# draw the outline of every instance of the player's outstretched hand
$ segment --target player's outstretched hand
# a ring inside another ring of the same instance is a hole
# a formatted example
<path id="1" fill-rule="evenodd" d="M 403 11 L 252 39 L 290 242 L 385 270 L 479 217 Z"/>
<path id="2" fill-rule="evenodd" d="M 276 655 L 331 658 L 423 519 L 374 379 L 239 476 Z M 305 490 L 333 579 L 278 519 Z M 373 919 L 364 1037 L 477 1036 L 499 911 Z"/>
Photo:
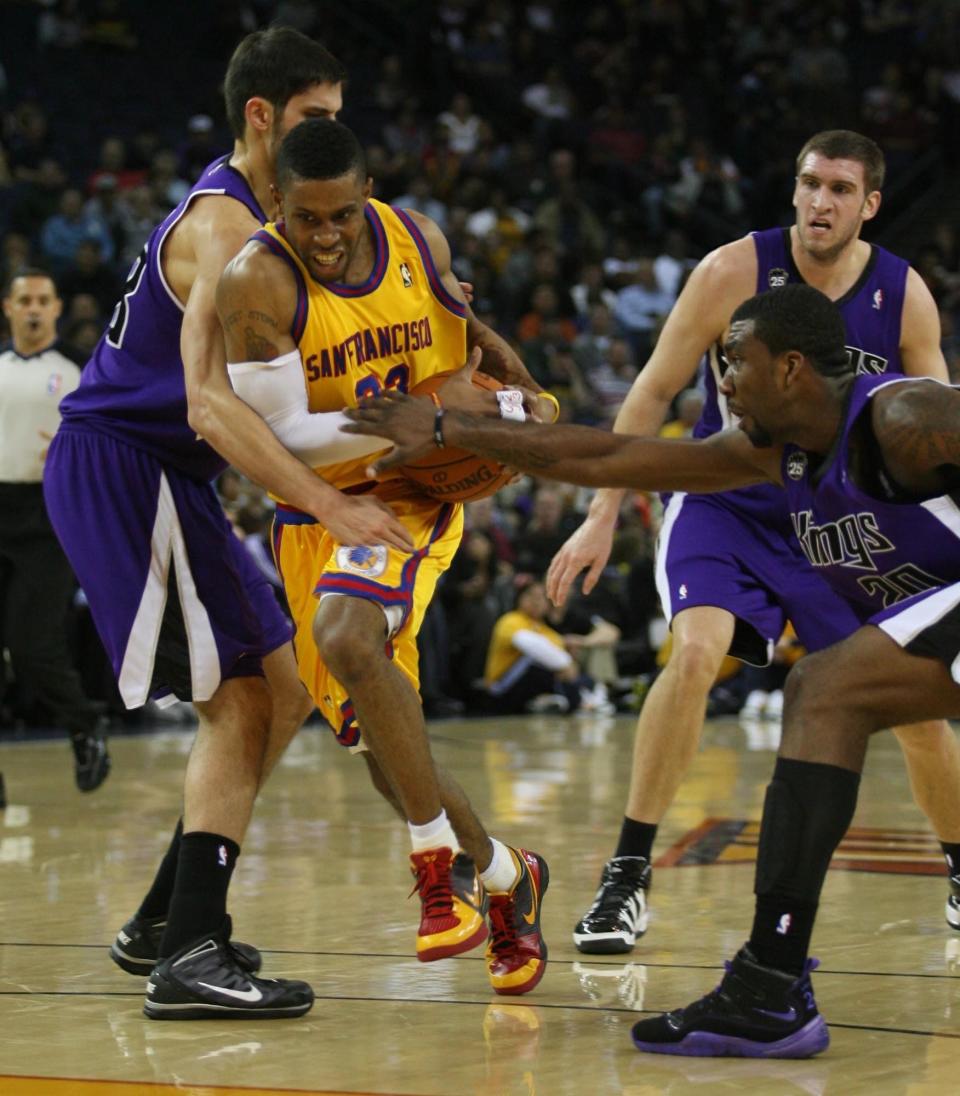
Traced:
<path id="1" fill-rule="evenodd" d="M 572 534 L 551 561 L 546 578 L 546 592 L 551 601 L 558 606 L 562 606 L 567 598 L 572 584 L 581 571 L 588 570 L 583 582 L 583 591 L 586 595 L 594 588 L 612 551 L 613 527 L 609 522 L 588 516 L 581 526 Z"/>
<path id="2" fill-rule="evenodd" d="M 407 530 L 388 506 L 379 499 L 369 496 L 354 496 L 341 494 L 337 504 L 329 513 L 322 515 L 321 522 L 336 541 L 347 546 L 385 544 L 402 551 L 413 552 L 415 546 Z"/>
<path id="3" fill-rule="evenodd" d="M 427 399 L 412 397 L 389 389 L 380 398 L 364 400 L 357 408 L 344 408 L 344 413 L 352 422 L 340 428 L 346 433 L 365 434 L 391 439 L 395 448 L 367 468 L 367 475 L 374 478 L 383 471 L 402 465 L 420 457 L 434 445 L 434 423 L 437 407 Z"/>

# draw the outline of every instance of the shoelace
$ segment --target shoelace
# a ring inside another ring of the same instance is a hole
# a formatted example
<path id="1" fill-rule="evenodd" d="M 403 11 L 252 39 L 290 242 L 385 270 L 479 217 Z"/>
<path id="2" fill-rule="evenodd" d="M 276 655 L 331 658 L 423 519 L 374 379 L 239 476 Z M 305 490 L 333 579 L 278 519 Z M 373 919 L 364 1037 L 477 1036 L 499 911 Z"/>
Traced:
<path id="1" fill-rule="evenodd" d="M 420 894 L 427 917 L 438 917 L 450 915 L 453 909 L 453 897 L 450 882 L 450 865 L 441 865 L 434 860 L 418 866 L 415 884 L 408 897 L 416 893 Z"/>
<path id="2" fill-rule="evenodd" d="M 638 879 L 630 879 L 623 868 L 617 868 L 617 878 L 603 882 L 602 892 L 595 904 L 598 910 L 614 903 L 622 904 L 635 895 L 636 889 L 642 889 Z"/>
<path id="3" fill-rule="evenodd" d="M 504 904 L 492 905 L 489 911 L 491 934 L 490 950 L 499 956 L 513 951 L 517 948 L 517 937 L 513 912 L 513 904 L 512 900 Z"/>

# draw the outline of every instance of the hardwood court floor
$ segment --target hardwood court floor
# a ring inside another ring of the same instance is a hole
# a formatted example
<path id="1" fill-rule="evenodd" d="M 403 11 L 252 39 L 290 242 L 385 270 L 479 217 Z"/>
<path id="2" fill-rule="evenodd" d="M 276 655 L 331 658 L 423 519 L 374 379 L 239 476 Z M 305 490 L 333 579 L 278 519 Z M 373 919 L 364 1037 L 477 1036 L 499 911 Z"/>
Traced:
<path id="1" fill-rule="evenodd" d="M 540 718 L 431 724 L 436 754 L 461 780 L 494 833 L 544 853 L 552 871 L 543 920 L 551 954 L 547 975 L 532 995 L 510 1001 L 489 991 L 481 952 L 424 966 L 412 958 L 417 906 L 410 900 L 406 832 L 366 785 L 365 767 L 314 726 L 300 734 L 262 798 L 231 891 L 236 935 L 265 949 L 265 973 L 307 978 L 318 999 L 309 1016 L 288 1023 L 148 1022 L 140 1014 L 144 984 L 113 967 L 105 951 L 116 930 L 136 907 L 175 821 L 189 734 L 172 732 L 113 740 L 114 772 L 100 791 L 83 797 L 72 788 L 68 749 L 62 741 L 0 745 L 10 806 L 0 814 L 0 1096 L 110 1096 L 296 1092 L 424 1096 L 580 1096 L 741 1093 L 941 1096 L 960 1091 L 960 939 L 942 919 L 946 885 L 923 820 L 912 804 L 895 742 L 877 739 L 871 751 L 854 831 L 842 851 L 842 863 L 871 871 L 830 870 L 814 946 L 823 964 L 813 981 L 834 1041 L 825 1056 L 805 1063 L 673 1059 L 636 1053 L 628 1036 L 636 1015 L 682 1005 L 717 984 L 721 961 L 733 955 L 750 926 L 755 827 L 773 758 L 770 732 L 729 723 L 708 723 L 700 753 L 658 842 L 658 856 L 673 865 L 655 869 L 651 929 L 631 956 L 586 958 L 575 951 L 569 932 L 586 907 L 619 827 L 629 770 L 633 719 Z"/>

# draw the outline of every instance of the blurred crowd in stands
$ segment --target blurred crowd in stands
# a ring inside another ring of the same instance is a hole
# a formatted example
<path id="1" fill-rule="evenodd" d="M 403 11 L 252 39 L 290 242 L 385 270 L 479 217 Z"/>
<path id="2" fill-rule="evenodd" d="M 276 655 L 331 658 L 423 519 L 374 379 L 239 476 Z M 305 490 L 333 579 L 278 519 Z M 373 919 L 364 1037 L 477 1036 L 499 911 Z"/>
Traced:
<path id="1" fill-rule="evenodd" d="M 559 0 L 319 3 L 308 0 L 214 0 L 140 5 L 129 0 L 24 0 L 4 5 L 0 55 L 0 283 L 27 263 L 53 271 L 65 302 L 61 337 L 82 362 L 98 341 L 130 268 L 154 225 L 180 200 L 207 162 L 230 147 L 219 84 L 234 45 L 247 32 L 279 21 L 321 39 L 344 61 L 350 74 L 343 117 L 365 143 L 378 198 L 431 215 L 449 237 L 457 276 L 474 284 L 474 311 L 512 341 L 534 377 L 558 396 L 567 420 L 608 426 L 647 356 L 688 272 L 705 252 L 754 228 L 791 223 L 794 156 L 807 137 L 819 129 L 849 127 L 873 135 L 888 156 L 885 204 L 866 238 L 879 239 L 918 195 L 915 188 L 960 164 L 960 5 L 945 0 L 601 0 L 582 6 Z M 539 575 L 585 512 L 585 492 L 525 480 L 467 509 L 467 535 L 424 629 L 424 691 L 428 712 L 467 704 L 483 666 L 493 622 L 513 605 L 522 576 Z M 560 633 L 584 636 L 602 619 L 616 628 L 610 680 L 654 671 L 650 624 L 657 614 L 652 565 L 657 501 L 634 496 L 626 501 L 613 556 L 595 595 L 577 598 L 553 623 Z M 960 381 L 960 211 L 960 204 L 929 225 L 906 251 L 940 305 L 947 360 Z M 259 490 L 229 473 L 220 485 L 225 505 L 263 568 L 272 573 L 267 531 L 271 506 Z M 697 418 L 700 395 L 691 389 L 678 399 L 670 432 L 681 435 Z"/>

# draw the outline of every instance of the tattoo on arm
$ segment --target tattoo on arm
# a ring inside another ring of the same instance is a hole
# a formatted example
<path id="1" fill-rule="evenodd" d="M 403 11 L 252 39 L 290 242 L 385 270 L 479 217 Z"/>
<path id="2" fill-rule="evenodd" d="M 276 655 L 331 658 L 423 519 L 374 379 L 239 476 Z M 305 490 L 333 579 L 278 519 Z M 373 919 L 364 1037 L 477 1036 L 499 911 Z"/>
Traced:
<path id="1" fill-rule="evenodd" d="M 904 412 L 896 416 L 896 420 L 885 423 L 882 433 L 882 445 L 888 461 L 893 460 L 899 469 L 921 475 L 937 472 L 956 471 L 960 466 L 960 418 L 957 398 L 944 399 L 942 392 L 934 394 L 923 393 L 923 400 L 916 399 L 905 405 Z"/>
<path id="2" fill-rule="evenodd" d="M 510 467 L 520 468 L 535 473 L 549 470 L 561 459 L 559 455 L 551 455 L 540 452 L 533 452 L 523 437 L 524 431 L 494 423 L 488 417 L 454 411 L 458 423 L 469 432 L 478 431 L 470 440 L 470 447 Z"/>
<path id="3" fill-rule="evenodd" d="M 244 330 L 246 361 L 265 361 L 277 356 L 278 352 L 277 346 L 249 325 Z"/>

